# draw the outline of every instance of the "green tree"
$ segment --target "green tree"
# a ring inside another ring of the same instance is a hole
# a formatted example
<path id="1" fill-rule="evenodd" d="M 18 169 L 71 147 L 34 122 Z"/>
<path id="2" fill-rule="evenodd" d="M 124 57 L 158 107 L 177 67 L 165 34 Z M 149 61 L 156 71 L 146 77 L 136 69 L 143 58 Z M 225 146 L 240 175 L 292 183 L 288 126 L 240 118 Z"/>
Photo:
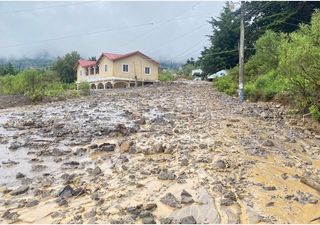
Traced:
<path id="1" fill-rule="evenodd" d="M 53 71 L 57 72 L 58 76 L 60 77 L 61 81 L 67 83 L 71 83 L 75 81 L 76 79 L 76 72 L 74 68 L 74 67 L 80 58 L 80 54 L 75 51 L 68 53 L 63 57 L 58 57 L 57 61 L 54 63 L 52 67 Z"/>
<path id="2" fill-rule="evenodd" d="M 199 60 L 201 67 L 205 74 L 210 74 L 222 69 L 228 69 L 234 67 L 238 62 L 238 53 L 234 50 L 238 49 L 239 31 L 239 16 L 237 12 L 233 12 L 230 10 L 229 3 L 226 3 L 225 7 L 220 15 L 217 19 L 212 17 L 210 21 L 208 21 L 211 25 L 213 34 L 209 35 L 210 41 L 210 47 L 204 49 L 201 53 Z"/>

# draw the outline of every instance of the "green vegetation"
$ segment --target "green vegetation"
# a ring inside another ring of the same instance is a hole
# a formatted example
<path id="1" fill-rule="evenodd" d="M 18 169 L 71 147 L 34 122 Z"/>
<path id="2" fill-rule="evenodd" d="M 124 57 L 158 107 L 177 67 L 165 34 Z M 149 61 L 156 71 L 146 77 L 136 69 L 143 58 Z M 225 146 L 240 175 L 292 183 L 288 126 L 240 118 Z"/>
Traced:
<path id="1" fill-rule="evenodd" d="M 175 78 L 173 74 L 171 72 L 167 71 L 165 72 L 160 72 L 159 75 L 159 80 L 162 81 L 171 81 L 175 80 Z"/>
<path id="2" fill-rule="evenodd" d="M 46 97 L 51 97 L 64 98 L 71 97 L 79 95 L 74 84 L 64 84 L 58 79 L 56 74 L 52 71 L 48 70 L 43 70 L 29 69 L 14 75 L 16 76 L 10 75 L 0 77 L 0 95 L 23 95 L 27 96 L 30 100 L 35 101 L 40 101 Z"/>
<path id="3" fill-rule="evenodd" d="M 86 95 L 90 95 L 90 84 L 87 82 L 82 82 L 79 84 L 79 88 L 80 94 L 86 96 Z"/>
<path id="4" fill-rule="evenodd" d="M 245 65 L 245 98 L 255 101 L 261 100 L 268 101 L 274 98 L 287 99 L 287 102 L 303 113 L 310 112 L 314 119 L 320 120 L 320 54 L 320 11 L 314 11 L 310 25 L 305 24 L 301 25 L 299 29 L 289 34 L 279 33 L 268 31 L 256 41 L 256 53 L 249 59 Z M 236 67 L 229 71 L 229 75 L 225 76 L 214 81 L 214 85 L 218 90 L 231 94 L 235 94 L 237 87 L 238 68 Z"/>
<path id="5" fill-rule="evenodd" d="M 68 53 L 63 57 L 58 57 L 57 61 L 53 64 L 52 69 L 54 71 L 57 73 L 61 81 L 65 83 L 71 83 L 75 81 L 76 79 L 76 72 L 74 68 L 74 67 L 80 58 L 80 54 L 75 51 Z"/>

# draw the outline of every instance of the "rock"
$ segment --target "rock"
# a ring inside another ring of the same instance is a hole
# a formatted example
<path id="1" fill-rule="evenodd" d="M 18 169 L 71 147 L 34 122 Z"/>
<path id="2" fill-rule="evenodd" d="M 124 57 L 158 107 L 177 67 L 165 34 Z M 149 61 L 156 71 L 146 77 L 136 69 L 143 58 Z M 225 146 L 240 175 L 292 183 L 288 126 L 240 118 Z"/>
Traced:
<path id="1" fill-rule="evenodd" d="M 227 166 L 224 160 L 220 159 L 216 161 L 213 165 L 214 167 L 219 169 L 223 169 L 227 168 Z"/>
<path id="2" fill-rule="evenodd" d="M 156 224 L 156 223 L 153 216 L 147 216 L 149 217 L 144 217 L 142 220 L 142 224 Z"/>
<path id="3" fill-rule="evenodd" d="M 177 177 L 176 176 L 173 172 L 165 170 L 161 170 L 158 176 L 158 179 L 161 180 L 173 180 Z"/>
<path id="4" fill-rule="evenodd" d="M 175 218 L 169 217 L 165 217 L 167 218 L 162 218 L 158 221 L 160 221 L 160 224 L 175 224 L 173 223 L 174 219 Z"/>
<path id="5" fill-rule="evenodd" d="M 71 166 L 78 166 L 81 164 L 79 162 L 75 161 L 67 161 L 69 162 L 65 162 L 64 165 Z"/>
<path id="6" fill-rule="evenodd" d="M 19 172 L 16 174 L 16 179 L 24 178 L 25 176 L 25 175 Z"/>
<path id="7" fill-rule="evenodd" d="M 66 186 L 59 190 L 58 195 L 60 197 L 67 198 L 71 197 L 75 194 L 75 190 L 69 185 L 66 185 Z"/>
<path id="8" fill-rule="evenodd" d="M 153 203 L 151 203 L 147 204 L 144 208 L 145 210 L 152 211 L 156 209 L 157 208 L 157 204 Z"/>
<path id="9" fill-rule="evenodd" d="M 56 204 L 57 202 L 58 206 L 62 207 L 61 206 L 69 205 L 68 204 L 67 200 L 63 197 L 60 197 L 56 199 Z"/>
<path id="10" fill-rule="evenodd" d="M 141 117 L 140 119 L 135 122 L 140 125 L 145 125 L 146 124 L 146 120 L 145 117 Z"/>
<path id="11" fill-rule="evenodd" d="M 88 219 L 96 216 L 96 211 L 97 210 L 93 209 L 88 212 L 84 214 L 84 217 Z"/>
<path id="12" fill-rule="evenodd" d="M 228 198 L 223 198 L 222 200 L 221 198 L 220 204 L 223 206 L 229 206 L 235 203 L 234 202 L 234 201 Z"/>
<path id="13" fill-rule="evenodd" d="M 193 216 L 188 216 L 183 218 L 180 220 L 181 225 L 182 224 L 197 224 L 197 223 Z"/>
<path id="14" fill-rule="evenodd" d="M 181 166 L 188 166 L 189 162 L 187 158 L 183 158 L 181 161 Z"/>
<path id="15" fill-rule="evenodd" d="M 17 221 L 19 217 L 19 214 L 16 212 L 10 212 L 10 210 L 6 210 L 2 216 L 2 218 L 8 220 L 13 221 Z"/>
<path id="16" fill-rule="evenodd" d="M 181 208 L 181 205 L 177 198 L 171 193 L 167 193 L 164 197 L 162 197 L 160 201 L 164 204 L 168 205 L 174 208 Z"/>
<path id="17" fill-rule="evenodd" d="M 141 209 L 143 205 L 141 203 L 140 205 L 128 207 L 127 209 L 127 213 L 128 211 L 129 213 L 137 216 L 141 213 Z"/>
<path id="18" fill-rule="evenodd" d="M 7 148 L 11 150 L 16 150 L 24 145 L 20 144 L 22 143 L 16 142 L 12 142 L 14 143 L 11 143 L 9 147 Z"/>
<path id="19" fill-rule="evenodd" d="M 164 153 L 166 149 L 166 148 L 163 144 L 159 143 L 157 144 L 152 148 L 154 148 L 154 152 L 157 153 Z"/>
<path id="20" fill-rule="evenodd" d="M 276 187 L 274 186 L 264 186 L 263 189 L 268 191 L 272 191 L 276 190 Z"/>
<path id="21" fill-rule="evenodd" d="M 16 189 L 9 193 L 13 196 L 18 195 L 26 193 L 29 189 L 29 186 L 22 186 Z"/>
<path id="22" fill-rule="evenodd" d="M 130 148 L 134 143 L 134 142 L 127 140 L 123 142 L 122 142 L 119 147 L 120 148 L 120 152 L 125 153 L 125 152 L 129 152 Z"/>
<path id="23" fill-rule="evenodd" d="M 183 190 L 181 194 L 181 203 L 186 204 L 190 204 L 194 202 L 194 201 L 191 194 L 190 194 L 185 190 Z"/>
<path id="24" fill-rule="evenodd" d="M 270 140 L 266 140 L 261 144 L 266 147 L 270 147 L 274 146 L 274 143 Z"/>
<path id="25" fill-rule="evenodd" d="M 40 165 L 42 164 L 38 165 L 32 165 L 32 166 L 31 170 L 37 172 L 38 172 L 42 171 L 48 167 L 45 165 Z"/>
<path id="26" fill-rule="evenodd" d="M 104 143 L 98 146 L 98 150 L 101 151 L 109 152 L 114 151 L 116 146 L 115 144 L 108 143 Z"/>
<path id="27" fill-rule="evenodd" d="M 89 147 L 90 149 L 94 149 L 98 148 L 98 145 L 95 143 L 91 144 Z"/>
<path id="28" fill-rule="evenodd" d="M 39 204 L 39 201 L 37 200 L 32 200 L 27 202 L 26 207 L 31 207 L 35 206 Z"/>
<path id="29" fill-rule="evenodd" d="M 96 166 L 94 170 L 93 168 L 92 175 L 95 176 L 96 176 L 102 173 L 102 169 L 101 171 L 100 167 L 97 166 L 97 168 Z"/>
<path id="30" fill-rule="evenodd" d="M 266 205 L 266 207 L 273 207 L 274 206 L 274 202 L 268 202 Z"/>

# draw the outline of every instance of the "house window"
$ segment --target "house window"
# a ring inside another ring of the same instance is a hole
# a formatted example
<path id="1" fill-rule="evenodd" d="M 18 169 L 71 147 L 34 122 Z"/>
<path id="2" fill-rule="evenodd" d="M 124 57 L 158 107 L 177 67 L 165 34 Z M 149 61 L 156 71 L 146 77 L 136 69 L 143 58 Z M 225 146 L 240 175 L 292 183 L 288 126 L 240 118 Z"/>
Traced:
<path id="1" fill-rule="evenodd" d="M 82 76 L 83 72 L 84 71 L 80 70 L 80 76 Z"/>
<path id="2" fill-rule="evenodd" d="M 150 67 L 145 67 L 145 74 L 150 75 L 151 71 Z"/>
<path id="3" fill-rule="evenodd" d="M 105 68 L 105 72 L 109 71 L 108 70 L 108 65 L 107 64 L 103 67 Z"/>
<path id="4" fill-rule="evenodd" d="M 123 72 L 129 72 L 129 65 L 127 64 L 123 64 L 122 67 Z"/>

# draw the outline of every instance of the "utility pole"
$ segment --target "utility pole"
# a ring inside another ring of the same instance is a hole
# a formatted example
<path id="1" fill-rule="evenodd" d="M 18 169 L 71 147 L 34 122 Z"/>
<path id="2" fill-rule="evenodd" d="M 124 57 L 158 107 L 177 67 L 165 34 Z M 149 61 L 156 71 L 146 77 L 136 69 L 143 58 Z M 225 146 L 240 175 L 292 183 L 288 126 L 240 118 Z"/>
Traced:
<path id="1" fill-rule="evenodd" d="M 240 102 L 243 102 L 244 100 L 244 1 L 241 1 L 241 6 L 240 25 L 240 34 L 239 59 L 239 94 Z"/>

